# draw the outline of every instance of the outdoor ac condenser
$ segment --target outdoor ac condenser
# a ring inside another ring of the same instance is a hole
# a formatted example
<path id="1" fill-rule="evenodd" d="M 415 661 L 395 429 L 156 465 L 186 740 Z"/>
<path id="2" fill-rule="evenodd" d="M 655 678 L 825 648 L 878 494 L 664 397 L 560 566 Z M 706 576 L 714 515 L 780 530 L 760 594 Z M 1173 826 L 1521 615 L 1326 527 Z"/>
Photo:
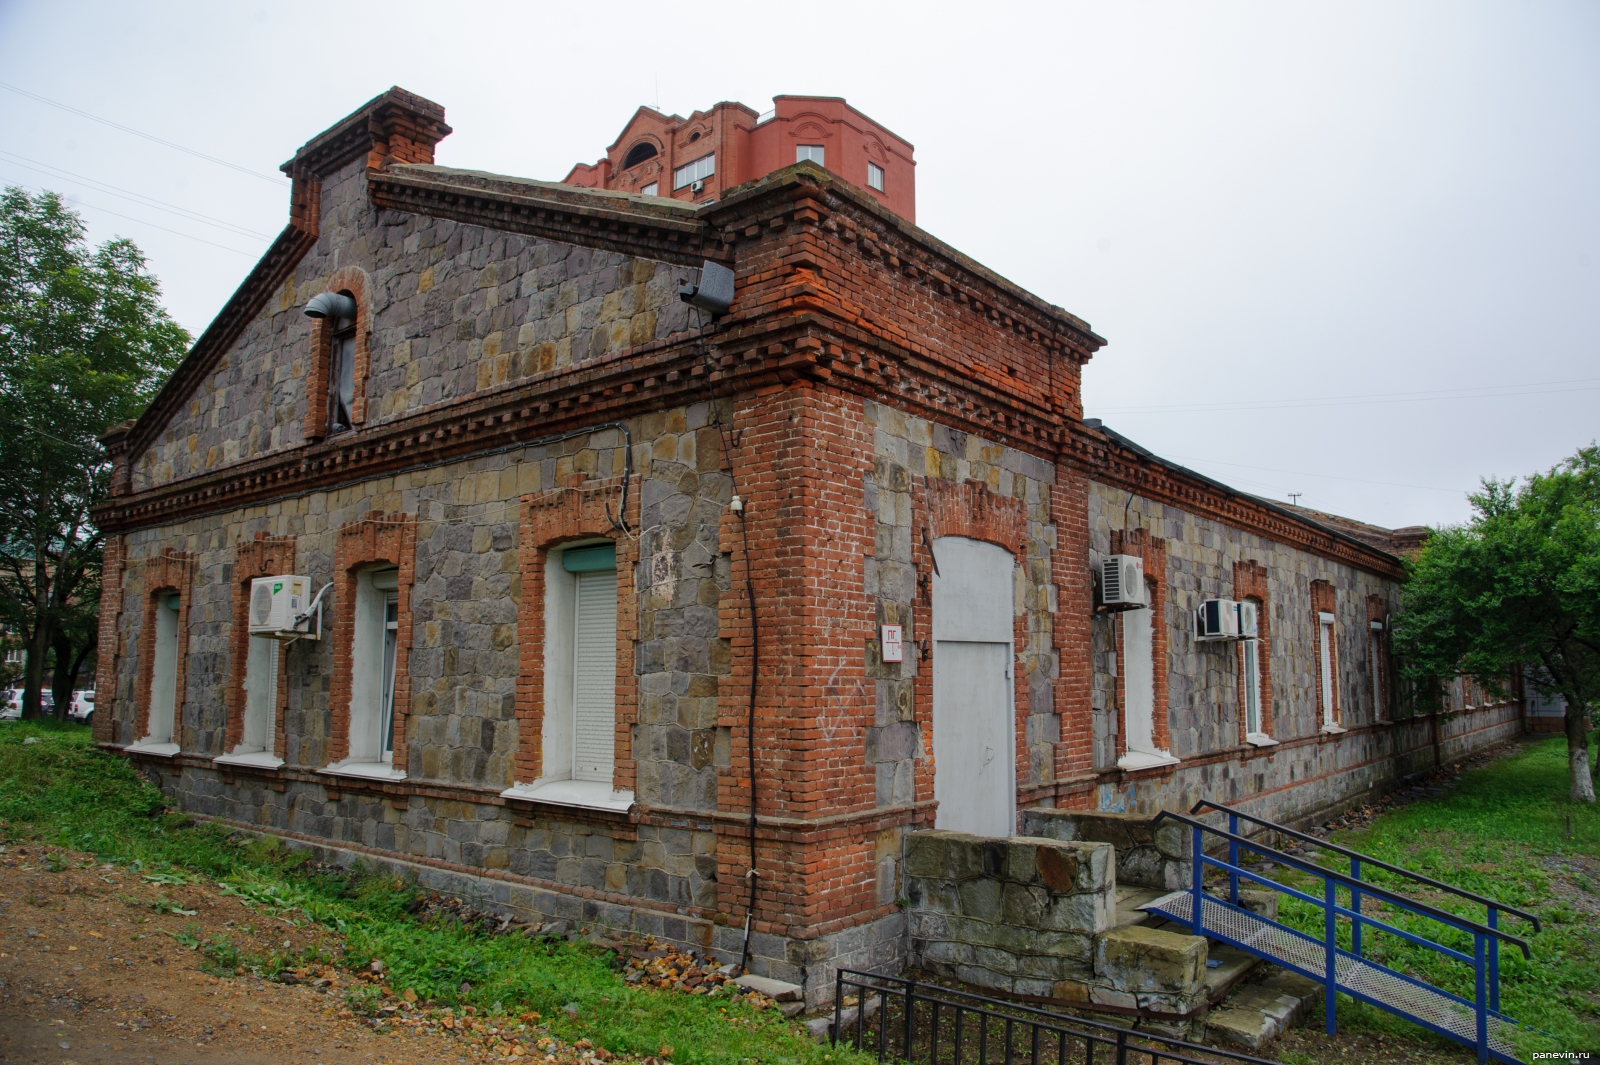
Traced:
<path id="1" fill-rule="evenodd" d="M 309 578 L 297 575 L 281 575 L 253 579 L 249 609 L 249 630 L 252 636 L 263 636 L 279 638 L 295 634 L 296 619 L 307 610 L 310 588 Z"/>
<path id="2" fill-rule="evenodd" d="M 1195 614 L 1195 637 L 1197 641 L 1237 640 L 1240 636 L 1240 603 L 1227 599 L 1210 599 L 1202 602 Z"/>
<path id="3" fill-rule="evenodd" d="M 1239 624 L 1239 638 L 1244 639 L 1255 639 L 1259 638 L 1258 608 L 1256 603 L 1248 601 L 1239 601 L 1237 605 Z"/>
<path id="4" fill-rule="evenodd" d="M 1138 608 L 1147 605 L 1142 559 L 1136 556 L 1116 554 L 1101 557 L 1101 603 L 1103 607 L 1115 610 Z"/>

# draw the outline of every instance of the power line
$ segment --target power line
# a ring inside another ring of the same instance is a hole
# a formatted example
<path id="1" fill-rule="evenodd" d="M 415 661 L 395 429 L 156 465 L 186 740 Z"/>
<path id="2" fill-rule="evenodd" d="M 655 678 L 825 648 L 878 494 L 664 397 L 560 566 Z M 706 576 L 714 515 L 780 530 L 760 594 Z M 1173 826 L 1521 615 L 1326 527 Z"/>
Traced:
<path id="1" fill-rule="evenodd" d="M 81 200 L 76 200 L 79 205 L 176 235 L 251 258 L 256 259 L 260 257 L 260 253 L 245 251 L 166 227 L 132 216 L 125 215 Z M 50 191 L 37 186 L 23 184 L 22 187 L 41 193 Z"/>
<path id="2" fill-rule="evenodd" d="M 1444 488 L 1393 482 L 1388 482 L 1301 471 L 1297 471 L 1228 462 L 1203 458 L 1170 455 L 1166 457 L 1179 461 L 1231 467 L 1301 476 L 1306 476 L 1339 481 L 1443 492 L 1464 495 L 1465 490 L 1457 488 Z"/>
<path id="3" fill-rule="evenodd" d="M 1532 382 L 1517 386 L 1494 385 L 1460 389 L 1448 389 L 1338 397 L 1302 397 L 1274 400 L 1246 400 L 1215 404 L 1179 404 L 1160 406 L 1117 407 L 1098 408 L 1096 413 L 1115 414 L 1166 414 L 1278 409 L 1418 402 L 1469 399 L 1501 399 L 1509 397 L 1556 394 L 1600 390 L 1599 379 L 1591 377 L 1562 381 Z M 1589 387 L 1550 387 L 1584 385 Z"/>
<path id="4" fill-rule="evenodd" d="M 26 97 L 170 148 L 282 187 L 288 182 L 280 175 L 269 175 L 152 135 L 72 106 L 61 103 L 1 81 L 0 87 Z"/>
<path id="5" fill-rule="evenodd" d="M 96 191 L 100 191 L 169 213 L 222 228 L 234 233 L 266 241 L 272 239 L 271 235 L 258 232 L 188 209 L 169 204 L 159 200 L 65 170 L 61 168 L 0 149 L 0 156 L 5 156 L 13 160 L 15 164 L 48 176 L 62 177 L 88 185 Z"/>

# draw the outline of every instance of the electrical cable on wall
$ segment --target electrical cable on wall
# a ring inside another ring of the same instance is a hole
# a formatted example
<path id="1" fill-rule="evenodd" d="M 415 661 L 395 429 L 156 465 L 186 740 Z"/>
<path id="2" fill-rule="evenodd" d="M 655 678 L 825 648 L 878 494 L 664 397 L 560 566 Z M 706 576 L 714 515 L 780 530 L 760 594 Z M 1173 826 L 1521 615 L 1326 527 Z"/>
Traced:
<path id="1" fill-rule="evenodd" d="M 750 958 L 750 937 L 758 876 L 756 868 L 757 848 L 756 766 L 755 735 L 759 650 L 759 630 L 745 507 L 738 492 L 733 470 L 728 427 L 722 423 L 717 406 L 717 398 L 711 382 L 712 363 L 703 341 L 705 325 L 699 320 L 701 339 L 697 340 L 706 369 L 706 390 L 710 403 L 711 424 L 717 429 L 732 490 L 730 508 L 739 518 L 745 570 L 744 584 L 750 613 L 751 639 L 750 681 L 747 710 L 747 745 L 750 779 L 750 796 L 748 814 L 749 863 L 745 876 L 748 886 L 747 906 L 740 965 L 741 969 L 748 970 Z"/>

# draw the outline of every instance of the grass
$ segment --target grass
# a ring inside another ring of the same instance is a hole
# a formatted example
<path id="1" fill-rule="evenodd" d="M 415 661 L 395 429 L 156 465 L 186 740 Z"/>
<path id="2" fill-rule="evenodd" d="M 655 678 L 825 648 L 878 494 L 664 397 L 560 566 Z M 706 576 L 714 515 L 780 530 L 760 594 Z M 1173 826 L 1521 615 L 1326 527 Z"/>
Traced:
<path id="1" fill-rule="evenodd" d="M 1600 883 L 1595 875 L 1600 852 L 1600 811 L 1592 804 L 1570 803 L 1565 739 L 1557 737 L 1531 745 L 1521 753 L 1466 773 L 1445 793 L 1391 810 L 1365 829 L 1337 833 L 1333 841 L 1381 860 L 1538 915 L 1544 929 L 1535 935 L 1529 922 L 1502 917 L 1500 928 L 1527 939 L 1533 957 L 1525 961 L 1517 947 L 1501 945 L 1501 1012 L 1524 1025 L 1514 1037 L 1521 1055 L 1600 1046 Z M 1369 930 L 1363 936 L 1366 956 L 1471 1000 L 1474 994 L 1473 968 L 1393 935 Z M 1448 912 L 1484 923 L 1485 908 L 1389 874 L 1364 872 L 1363 878 Z M 1388 1013 L 1341 998 L 1338 1019 L 1343 1026 L 1432 1040 L 1432 1036 Z M 1381 919 L 1471 956 L 1474 938 L 1430 919 L 1384 908 Z M 1321 937 L 1322 910 L 1284 896 L 1280 911 L 1285 921 Z M 1321 881 L 1306 875 L 1274 875 L 1283 882 L 1320 897 Z M 1327 854 L 1324 864 L 1348 873 L 1348 861 Z M 1340 930 L 1345 947 L 1351 945 L 1347 922 Z"/>
<path id="2" fill-rule="evenodd" d="M 344 936 L 338 964 L 357 969 L 381 958 L 392 986 L 414 989 L 420 999 L 496 1012 L 539 1011 L 554 1035 L 569 1040 L 584 1038 L 617 1054 L 653 1055 L 670 1046 L 674 1063 L 833 1063 L 857 1059 L 842 1049 L 815 1044 L 796 1025 L 777 1014 L 727 1000 L 629 987 L 610 966 L 609 956 L 589 944 L 484 935 L 451 919 L 415 920 L 407 911 L 417 892 L 409 883 L 356 870 L 333 876 L 307 867 L 305 854 L 280 846 L 272 839 L 253 840 L 167 810 L 163 795 L 137 775 L 126 761 L 94 748 L 87 726 L 24 722 L 0 726 L 0 837 L 32 839 L 94 853 L 100 860 L 140 869 L 152 884 L 210 880 L 226 893 L 242 895 L 258 909 L 319 922 Z M 226 975 L 244 965 L 268 975 L 311 959 L 282 956 L 244 958 L 224 938 L 208 938 L 197 924 L 182 934 L 203 954 L 207 971 Z"/>

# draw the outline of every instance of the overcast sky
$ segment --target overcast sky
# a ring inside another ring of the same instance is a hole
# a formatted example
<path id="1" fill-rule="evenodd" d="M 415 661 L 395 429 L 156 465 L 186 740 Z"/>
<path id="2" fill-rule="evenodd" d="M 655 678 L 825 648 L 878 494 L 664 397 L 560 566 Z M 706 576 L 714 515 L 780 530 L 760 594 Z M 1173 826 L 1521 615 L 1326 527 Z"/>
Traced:
<path id="1" fill-rule="evenodd" d="M 455 132 L 439 146 L 439 163 L 555 180 L 600 155 L 640 103 L 685 115 L 728 98 L 765 110 L 779 93 L 840 95 L 916 146 L 919 225 L 1028 289 L 1089 321 L 1109 342 L 1085 372 L 1087 412 L 1152 450 L 1251 492 L 1393 526 L 1463 520 L 1477 478 L 1546 469 L 1600 433 L 1600 3 L 1580 2 L 1304 3 L 780 4 L 46 3 L 0 0 L 0 182 L 61 190 L 84 215 L 94 241 L 124 234 L 146 250 L 174 316 L 198 335 L 286 220 L 289 188 L 276 169 L 299 145 L 393 83 L 442 103 Z M 33 98 L 40 97 L 187 149 L 169 147 Z"/>

